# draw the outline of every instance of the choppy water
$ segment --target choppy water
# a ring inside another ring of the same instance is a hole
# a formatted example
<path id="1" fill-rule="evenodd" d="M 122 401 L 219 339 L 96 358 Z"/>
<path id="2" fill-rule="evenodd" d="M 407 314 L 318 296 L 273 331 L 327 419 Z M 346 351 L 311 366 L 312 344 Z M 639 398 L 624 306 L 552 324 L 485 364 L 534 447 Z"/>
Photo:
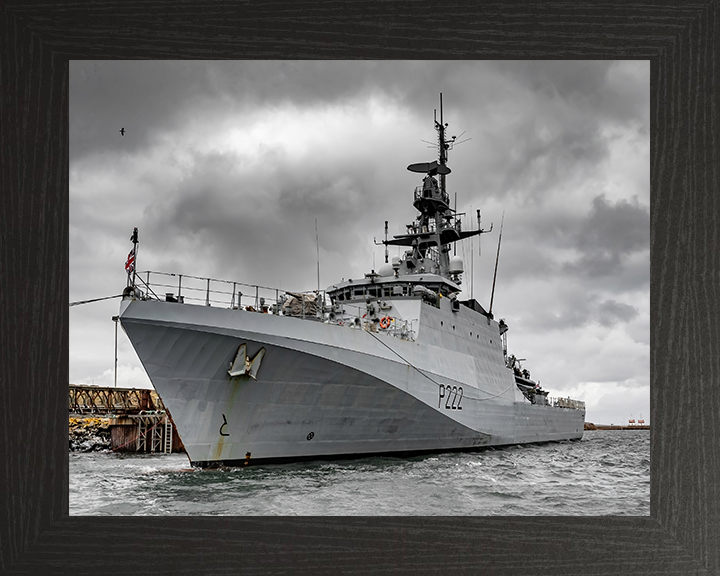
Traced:
<path id="1" fill-rule="evenodd" d="M 650 431 L 586 431 L 582 440 L 533 446 L 517 446 L 475 453 L 452 453 L 404 459 L 382 458 L 260 466 L 220 470 L 190 469 L 186 455 L 134 455 L 110 453 L 70 453 L 70 515 L 482 515 L 649 515 L 650 473 Z"/>

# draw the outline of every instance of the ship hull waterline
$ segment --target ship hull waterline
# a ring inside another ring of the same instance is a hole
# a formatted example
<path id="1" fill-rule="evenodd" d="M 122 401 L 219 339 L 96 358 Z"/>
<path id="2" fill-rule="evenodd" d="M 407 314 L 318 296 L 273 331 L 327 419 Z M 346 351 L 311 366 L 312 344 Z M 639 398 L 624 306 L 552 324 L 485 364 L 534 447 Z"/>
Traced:
<path id="1" fill-rule="evenodd" d="M 488 397 L 473 388 L 473 382 L 449 379 L 432 370 L 439 363 L 430 356 L 437 350 L 422 351 L 423 344 L 312 320 L 171 303 L 127 299 L 122 303 L 120 320 L 151 381 L 173 419 L 192 465 L 203 467 L 384 455 L 408 456 L 416 454 L 476 450 L 496 446 L 581 439 L 584 426 L 584 410 L 574 410 Z M 230 376 L 228 371 L 242 344 L 250 360 L 264 348 L 265 352 L 255 379 L 248 375 Z M 463 388 L 463 397 L 451 393 L 452 388 Z"/>

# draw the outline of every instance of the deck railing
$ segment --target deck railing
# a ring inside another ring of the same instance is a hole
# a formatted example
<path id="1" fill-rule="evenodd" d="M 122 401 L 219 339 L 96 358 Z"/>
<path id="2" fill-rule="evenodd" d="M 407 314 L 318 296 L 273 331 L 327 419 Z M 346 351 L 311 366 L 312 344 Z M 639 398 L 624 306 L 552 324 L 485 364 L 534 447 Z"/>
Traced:
<path id="1" fill-rule="evenodd" d="M 367 309 L 366 305 L 356 305 L 345 302 L 334 308 L 324 291 L 303 292 L 197 276 L 151 271 L 141 271 L 136 276 L 136 288 L 140 290 L 141 298 L 196 305 L 222 307 L 231 309 L 280 315 L 287 315 L 295 318 L 317 320 L 353 328 L 359 328 L 372 332 L 382 332 L 403 339 L 414 340 L 415 331 L 412 324 L 418 320 L 405 320 L 380 314 L 379 318 L 389 318 L 389 327 L 378 330 L 379 320 L 374 321 L 366 318 Z M 283 310 L 283 305 L 290 297 L 298 297 L 300 314 L 290 314 Z M 306 299 L 310 294 L 316 298 L 315 304 L 306 303 Z"/>
<path id="2" fill-rule="evenodd" d="M 560 397 L 556 398 L 550 397 L 548 399 L 548 404 L 554 407 L 584 410 L 585 408 L 585 402 L 583 401 L 575 400 L 568 397 L 564 398 Z"/>
<path id="3" fill-rule="evenodd" d="M 226 307 L 234 309 L 246 308 L 250 307 L 260 312 L 264 306 L 270 307 L 274 304 L 279 305 L 281 296 L 285 295 L 286 291 L 276 288 L 206 277 L 151 271 L 144 271 L 137 274 L 137 286 L 142 293 L 144 298 Z"/>

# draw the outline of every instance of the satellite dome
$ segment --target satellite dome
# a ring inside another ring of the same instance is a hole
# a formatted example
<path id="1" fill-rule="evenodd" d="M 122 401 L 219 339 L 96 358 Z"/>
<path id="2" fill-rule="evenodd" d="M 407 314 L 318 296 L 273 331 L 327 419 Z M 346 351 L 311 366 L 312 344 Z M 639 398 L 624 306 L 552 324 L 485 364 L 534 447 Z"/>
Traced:
<path id="1" fill-rule="evenodd" d="M 394 275 L 394 270 L 392 265 L 388 263 L 387 263 L 380 267 L 380 268 L 378 272 L 379 276 L 384 277 L 389 277 Z"/>
<path id="2" fill-rule="evenodd" d="M 463 273 L 464 269 L 463 264 L 463 260 L 458 256 L 453 256 L 449 262 L 449 272 L 452 274 L 459 274 Z"/>

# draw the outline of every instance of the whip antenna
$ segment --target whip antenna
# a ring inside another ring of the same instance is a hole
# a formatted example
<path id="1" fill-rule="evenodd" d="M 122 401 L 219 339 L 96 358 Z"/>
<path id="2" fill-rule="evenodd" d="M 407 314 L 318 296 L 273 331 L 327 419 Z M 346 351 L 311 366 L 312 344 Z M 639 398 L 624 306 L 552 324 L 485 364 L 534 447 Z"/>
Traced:
<path id="1" fill-rule="evenodd" d="M 319 249 L 318 231 L 317 226 L 317 220 L 315 217 L 316 246 L 317 262 L 317 286 L 318 294 L 320 291 L 320 272 Z"/>
<path id="2" fill-rule="evenodd" d="M 502 236 L 502 232 L 504 220 L 504 210 L 503 212 L 501 222 L 501 226 L 499 235 L 498 246 L 496 257 L 495 269 L 494 272 L 489 311 L 490 316 L 492 317 L 492 310 L 496 280 L 498 264 L 499 259 L 500 245 Z"/>

